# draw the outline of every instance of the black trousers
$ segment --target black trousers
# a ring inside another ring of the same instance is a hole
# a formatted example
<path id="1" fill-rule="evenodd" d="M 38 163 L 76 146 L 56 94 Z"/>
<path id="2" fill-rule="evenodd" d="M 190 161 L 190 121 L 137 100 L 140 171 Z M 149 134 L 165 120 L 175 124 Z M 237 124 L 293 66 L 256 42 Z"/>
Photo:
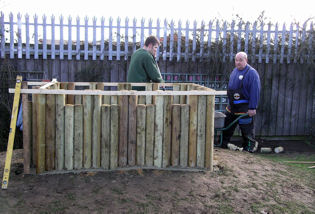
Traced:
<path id="1" fill-rule="evenodd" d="M 254 128 L 254 118 L 249 116 L 243 118 L 234 124 L 227 130 L 223 131 L 223 136 L 222 147 L 226 148 L 228 143 L 234 132 L 237 125 L 239 125 L 243 139 L 243 142 L 242 147 L 245 148 L 248 144 L 249 140 L 248 137 L 253 138 Z M 225 113 L 226 115 L 224 123 L 224 127 L 226 127 L 239 117 L 239 115 L 236 115 L 227 111 Z M 242 121 L 244 121 L 251 121 L 248 123 Z"/>

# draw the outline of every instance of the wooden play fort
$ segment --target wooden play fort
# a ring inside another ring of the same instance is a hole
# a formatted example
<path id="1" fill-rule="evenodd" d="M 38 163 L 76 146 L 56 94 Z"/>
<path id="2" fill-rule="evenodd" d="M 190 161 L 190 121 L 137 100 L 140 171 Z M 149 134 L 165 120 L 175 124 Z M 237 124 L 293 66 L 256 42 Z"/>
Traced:
<path id="1" fill-rule="evenodd" d="M 96 169 L 111 170 L 138 167 L 146 169 L 192 169 L 213 170 L 213 152 L 215 97 L 221 92 L 199 85 L 188 83 L 167 83 L 163 84 L 151 83 L 111 83 L 61 82 L 53 81 L 51 82 L 22 82 L 23 127 L 24 167 L 24 173 L 30 173 L 30 168 L 36 168 L 36 173 Z M 144 91 L 136 91 L 132 89 L 143 85 Z M 11 94 L 15 89 L 10 89 Z"/>

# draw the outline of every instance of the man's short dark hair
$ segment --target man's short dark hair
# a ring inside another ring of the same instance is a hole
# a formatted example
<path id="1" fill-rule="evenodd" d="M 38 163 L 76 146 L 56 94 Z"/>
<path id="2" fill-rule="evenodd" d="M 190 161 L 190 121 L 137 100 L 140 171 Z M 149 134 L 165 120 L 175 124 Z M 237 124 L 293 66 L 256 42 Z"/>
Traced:
<path id="1" fill-rule="evenodd" d="M 153 46 L 157 44 L 160 45 L 160 42 L 156 36 L 149 36 L 145 41 L 145 46 L 149 46 L 151 43 Z"/>

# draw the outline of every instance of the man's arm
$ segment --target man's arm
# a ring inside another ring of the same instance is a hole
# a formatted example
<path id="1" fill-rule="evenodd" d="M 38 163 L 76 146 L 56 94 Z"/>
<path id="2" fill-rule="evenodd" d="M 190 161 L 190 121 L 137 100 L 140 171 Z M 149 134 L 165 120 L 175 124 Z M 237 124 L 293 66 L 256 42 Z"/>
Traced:
<path id="1" fill-rule="evenodd" d="M 256 109 L 258 106 L 259 99 L 260 95 L 260 79 L 258 74 L 256 70 L 255 72 L 251 72 L 253 73 L 251 78 L 250 95 L 249 104 L 249 108 L 248 112 L 249 116 L 254 116 L 256 113 Z"/>
<path id="2" fill-rule="evenodd" d="M 160 83 L 164 82 L 163 80 L 159 69 L 158 66 L 153 57 L 147 57 L 149 58 L 145 60 L 144 64 L 146 72 L 150 79 L 151 80 L 154 82 Z"/>

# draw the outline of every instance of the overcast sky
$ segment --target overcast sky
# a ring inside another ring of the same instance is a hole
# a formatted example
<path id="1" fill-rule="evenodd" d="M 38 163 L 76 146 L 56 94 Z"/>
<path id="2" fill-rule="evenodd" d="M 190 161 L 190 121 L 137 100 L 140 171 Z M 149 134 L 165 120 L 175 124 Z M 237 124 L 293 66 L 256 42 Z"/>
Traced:
<path id="1" fill-rule="evenodd" d="M 15 16 L 19 11 L 23 16 L 27 13 L 30 15 L 38 14 L 39 15 L 45 14 L 49 16 L 53 14 L 57 17 L 62 14 L 66 17 L 70 15 L 74 17 L 78 16 L 82 17 L 87 16 L 91 17 L 95 16 L 99 18 L 103 16 L 106 18 L 111 17 L 115 18 L 120 17 L 124 19 L 125 17 L 141 19 L 142 17 L 146 19 L 152 18 L 155 21 L 157 18 L 178 21 L 179 19 L 183 21 L 189 20 L 191 22 L 195 20 L 199 22 L 203 19 L 206 23 L 209 21 L 215 19 L 230 21 L 238 15 L 246 21 L 250 21 L 257 20 L 257 17 L 265 10 L 265 16 L 267 21 L 277 22 L 281 23 L 285 22 L 289 23 L 297 21 L 301 23 L 307 19 L 315 16 L 315 1 L 311 0 L 265 0 L 261 1 L 249 0 L 215 0 L 150 0 L 89 0 L 85 1 L 81 0 L 54 0 L 50 1 L 42 0 L 0 0 L 1 11 L 8 15 L 9 12 L 13 12 Z"/>

